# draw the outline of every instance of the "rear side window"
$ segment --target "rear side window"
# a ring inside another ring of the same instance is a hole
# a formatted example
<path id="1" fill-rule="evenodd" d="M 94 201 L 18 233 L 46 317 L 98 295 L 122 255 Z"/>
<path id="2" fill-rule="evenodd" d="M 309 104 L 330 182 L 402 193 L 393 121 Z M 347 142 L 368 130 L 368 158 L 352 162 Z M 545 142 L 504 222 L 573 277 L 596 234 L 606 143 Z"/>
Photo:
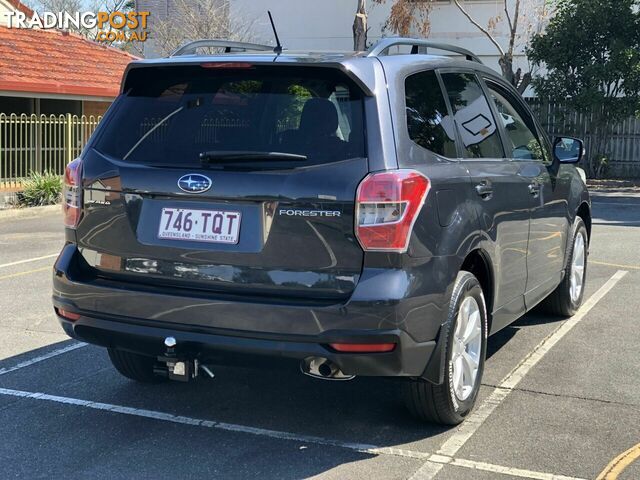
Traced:
<path id="1" fill-rule="evenodd" d="M 504 151 L 496 123 L 489 104 L 478 81 L 474 75 L 459 73 L 444 73 L 442 77 L 450 102 L 453 111 L 455 123 L 460 135 L 463 145 L 465 158 L 485 158 L 500 159 L 504 158 Z"/>
<path id="2" fill-rule="evenodd" d="M 227 64 L 210 64 L 132 69 L 126 79 L 123 93 L 95 145 L 96 149 L 106 155 L 130 162 L 167 165 L 198 164 L 202 153 L 243 154 L 250 152 L 280 152 L 306 156 L 305 165 L 365 156 L 362 91 L 345 75 L 336 69 L 277 66 L 246 66 L 237 69 Z"/>
<path id="3" fill-rule="evenodd" d="M 434 71 L 427 71 L 408 76 L 405 82 L 406 114 L 409 137 L 417 144 L 439 155 L 451 158 L 457 157 L 454 127 L 450 121 L 444 97 L 438 80 Z"/>

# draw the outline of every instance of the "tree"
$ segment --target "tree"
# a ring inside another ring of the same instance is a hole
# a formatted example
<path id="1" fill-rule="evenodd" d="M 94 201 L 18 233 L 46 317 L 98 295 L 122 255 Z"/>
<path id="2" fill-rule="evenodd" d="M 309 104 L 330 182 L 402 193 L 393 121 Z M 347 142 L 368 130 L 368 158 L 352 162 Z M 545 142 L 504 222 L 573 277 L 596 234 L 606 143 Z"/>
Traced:
<path id="1" fill-rule="evenodd" d="M 357 0 L 358 4 L 352 29 L 353 30 L 354 46 L 354 51 L 364 51 L 367 47 L 367 36 L 368 30 L 367 23 L 366 0 Z"/>
<path id="2" fill-rule="evenodd" d="M 242 15 L 237 15 L 232 19 L 230 4 L 230 0 L 200 0 L 196 3 L 192 0 L 173 0 L 173 9 L 171 17 L 161 20 L 153 20 L 153 39 L 157 44 L 161 53 L 168 55 L 186 42 L 201 39 L 213 39 L 218 38 L 242 41 L 250 41 L 255 20 L 251 20 Z"/>
<path id="3" fill-rule="evenodd" d="M 545 76 L 537 76 L 534 81 L 535 90 L 541 97 L 562 101 L 577 111 L 592 116 L 590 131 L 593 140 L 591 144 L 587 167 L 591 176 L 601 176 L 607 161 L 606 149 L 615 124 L 632 115 L 640 113 L 640 0 L 567 0 L 560 8 L 544 34 L 535 36 L 528 51 L 529 59 L 548 70 Z"/>
<path id="4" fill-rule="evenodd" d="M 63 12 L 73 14 L 77 12 L 105 12 L 108 14 L 118 11 L 126 13 L 135 10 L 135 0 L 94 0 L 90 1 L 76 0 L 34 0 L 30 2 L 22 2 L 27 4 L 34 10 L 40 13 L 47 11 L 56 13 Z M 95 40 L 98 32 L 97 29 L 90 29 L 82 28 L 76 29 L 71 24 L 69 30 L 91 40 Z M 127 51 L 134 50 L 133 44 L 114 41 L 101 40 L 101 43 L 120 48 Z M 105 24 L 103 31 L 108 32 L 114 30 L 110 24 Z"/>
<path id="5" fill-rule="evenodd" d="M 483 34 L 487 37 L 496 48 L 499 55 L 499 63 L 503 77 L 522 93 L 527 89 L 531 82 L 532 76 L 532 71 L 524 72 L 519 68 L 514 70 L 514 53 L 518 47 L 527 44 L 532 35 L 540 32 L 555 11 L 557 0 L 503 0 L 503 14 L 491 18 L 486 26 L 481 25 L 471 14 L 466 7 L 466 2 L 462 0 L 453 0 L 453 3 L 462 15 Z M 422 1 L 410 0 L 394 0 L 388 21 L 385 26 L 395 33 L 407 36 L 416 30 L 422 37 L 428 37 L 431 25 L 429 15 L 434 4 L 433 0 Z M 507 45 L 503 47 L 498 31 L 498 27 L 502 26 L 504 21 L 507 31 Z M 373 0 L 379 3 L 385 3 L 389 0 Z"/>

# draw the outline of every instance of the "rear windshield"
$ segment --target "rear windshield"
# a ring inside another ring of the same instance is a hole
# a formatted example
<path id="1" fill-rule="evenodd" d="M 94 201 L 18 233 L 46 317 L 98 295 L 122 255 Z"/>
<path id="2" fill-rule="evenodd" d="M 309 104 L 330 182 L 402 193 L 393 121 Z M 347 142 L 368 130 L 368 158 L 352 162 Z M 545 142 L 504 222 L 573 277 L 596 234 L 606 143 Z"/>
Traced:
<path id="1" fill-rule="evenodd" d="M 365 156 L 363 114 L 363 94 L 355 84 L 339 70 L 320 67 L 250 66 L 239 67 L 215 63 L 202 65 L 141 68 L 131 70 L 127 77 L 123 92 L 94 146 L 97 150 L 106 155 L 130 162 L 168 165 L 199 164 L 204 154 L 211 154 L 215 162 L 224 163 L 224 153 L 277 152 L 306 156 L 295 160 L 305 165 L 330 162 Z M 259 161 L 273 162 L 275 157 L 266 157 Z"/>

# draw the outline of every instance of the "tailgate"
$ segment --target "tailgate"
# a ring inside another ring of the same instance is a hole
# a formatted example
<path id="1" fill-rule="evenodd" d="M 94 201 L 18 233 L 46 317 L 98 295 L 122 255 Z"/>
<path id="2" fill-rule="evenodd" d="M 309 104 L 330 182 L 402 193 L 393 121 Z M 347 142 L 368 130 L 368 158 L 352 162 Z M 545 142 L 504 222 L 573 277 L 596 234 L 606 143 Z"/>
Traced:
<path id="1" fill-rule="evenodd" d="M 174 169 L 130 166 L 117 168 L 119 175 L 90 180 L 85 186 L 83 217 L 77 229 L 79 247 L 85 260 L 102 275 L 146 283 L 158 282 L 183 287 L 256 295 L 299 296 L 319 298 L 347 298 L 354 288 L 362 268 L 363 253 L 354 236 L 354 193 L 360 180 L 367 174 L 367 159 L 360 158 L 290 171 L 240 172 Z M 203 175 L 211 181 L 211 188 L 199 195 L 182 192 L 177 182 L 186 175 L 196 179 Z M 93 168 L 102 165 L 97 170 L 114 170 L 95 160 L 85 166 L 85 177 L 92 177 Z"/>
<path id="2" fill-rule="evenodd" d="M 121 93 L 82 156 L 82 171 L 84 212 L 77 229 L 78 244 L 87 263 L 101 275 L 144 283 L 255 295 L 347 299 L 362 270 L 363 253 L 354 236 L 354 207 L 357 185 L 368 172 L 365 143 L 364 92 L 339 69 L 272 64 L 266 65 L 214 61 L 198 64 L 133 68 L 127 73 Z"/>

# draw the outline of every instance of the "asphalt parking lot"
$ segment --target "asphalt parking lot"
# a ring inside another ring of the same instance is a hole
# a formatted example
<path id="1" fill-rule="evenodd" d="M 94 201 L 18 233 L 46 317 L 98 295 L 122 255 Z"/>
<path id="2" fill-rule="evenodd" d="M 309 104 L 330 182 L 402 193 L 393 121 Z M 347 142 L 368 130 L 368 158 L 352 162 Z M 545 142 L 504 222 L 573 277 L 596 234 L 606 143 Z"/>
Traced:
<path id="1" fill-rule="evenodd" d="M 142 386 L 129 381 L 115 373 L 104 350 L 67 339 L 58 325 L 50 304 L 50 268 L 64 240 L 58 209 L 37 210 L 17 215 L 0 212 L 0 433 L 0 470 L 3 478 L 285 478 L 510 479 L 593 479 L 608 468 L 615 479 L 640 479 L 640 434 L 640 252 L 640 194 L 609 193 L 594 194 L 594 222 L 586 303 L 573 319 L 549 318 L 534 312 L 489 339 L 489 357 L 476 412 L 459 428 L 447 429 L 414 422 L 402 407 L 397 381 L 359 378 L 349 382 L 323 382 L 303 376 L 298 371 L 217 367 L 215 380 Z"/>

